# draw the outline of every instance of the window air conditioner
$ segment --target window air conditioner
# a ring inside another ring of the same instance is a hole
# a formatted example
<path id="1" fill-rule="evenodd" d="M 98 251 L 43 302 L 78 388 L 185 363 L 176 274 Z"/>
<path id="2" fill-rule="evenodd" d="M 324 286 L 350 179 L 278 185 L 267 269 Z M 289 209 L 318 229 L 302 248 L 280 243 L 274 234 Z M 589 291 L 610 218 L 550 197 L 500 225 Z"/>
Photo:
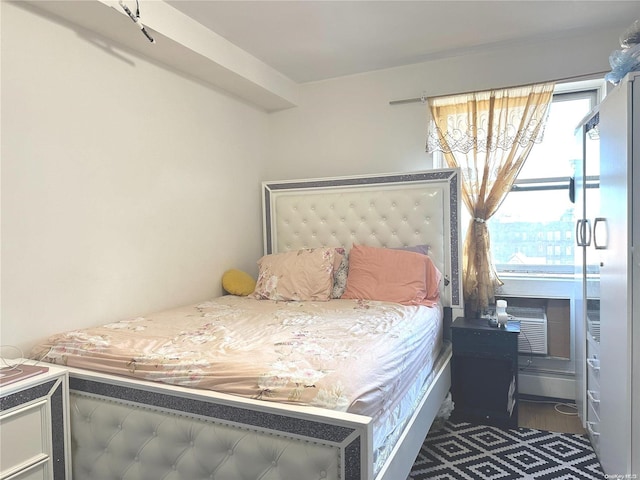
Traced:
<path id="1" fill-rule="evenodd" d="M 507 312 L 511 317 L 511 319 L 520 322 L 520 334 L 518 337 L 518 352 L 524 354 L 542 354 L 546 355 L 548 353 L 547 336 L 547 317 L 544 308 L 514 307 L 508 307 Z"/>

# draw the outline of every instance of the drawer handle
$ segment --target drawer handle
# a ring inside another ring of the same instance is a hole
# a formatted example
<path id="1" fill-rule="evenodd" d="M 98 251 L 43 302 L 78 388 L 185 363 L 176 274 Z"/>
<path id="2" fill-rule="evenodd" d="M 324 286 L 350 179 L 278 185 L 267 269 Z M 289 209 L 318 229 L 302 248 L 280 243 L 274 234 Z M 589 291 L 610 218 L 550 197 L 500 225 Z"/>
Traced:
<path id="1" fill-rule="evenodd" d="M 595 372 L 599 372 L 600 371 L 600 367 L 599 360 L 590 358 L 586 360 L 588 361 L 587 362 L 588 366 L 594 370 Z"/>
<path id="2" fill-rule="evenodd" d="M 598 404 L 600 403 L 600 399 L 597 397 L 598 393 L 598 392 L 590 390 L 587 390 L 587 395 L 590 401 L 594 404 Z"/>
<path id="3" fill-rule="evenodd" d="M 600 435 L 600 433 L 595 431 L 594 428 L 595 422 L 587 422 L 587 429 L 591 435 L 592 435 L 595 437 L 599 437 Z"/>

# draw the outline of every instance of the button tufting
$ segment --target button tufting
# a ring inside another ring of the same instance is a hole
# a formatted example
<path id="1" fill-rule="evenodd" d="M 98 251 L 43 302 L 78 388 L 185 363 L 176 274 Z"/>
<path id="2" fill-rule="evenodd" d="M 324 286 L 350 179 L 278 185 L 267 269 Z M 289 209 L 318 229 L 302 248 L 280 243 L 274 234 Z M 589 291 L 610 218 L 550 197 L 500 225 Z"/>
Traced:
<path id="1" fill-rule="evenodd" d="M 326 478 L 327 474 L 326 471 L 322 470 L 320 473 L 320 477 L 322 478 Z"/>
<path id="2" fill-rule="evenodd" d="M 227 455 L 233 455 L 233 450 L 231 449 L 229 449 L 227 453 L 229 454 Z"/>

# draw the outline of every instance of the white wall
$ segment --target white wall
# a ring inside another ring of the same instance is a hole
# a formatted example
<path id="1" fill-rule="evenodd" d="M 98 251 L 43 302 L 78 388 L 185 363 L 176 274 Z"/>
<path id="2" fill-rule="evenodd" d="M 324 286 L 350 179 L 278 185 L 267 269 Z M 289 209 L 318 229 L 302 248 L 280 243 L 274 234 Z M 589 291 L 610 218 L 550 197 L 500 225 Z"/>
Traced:
<path id="1" fill-rule="evenodd" d="M 255 260 L 262 254 L 260 198 L 260 182 L 265 176 L 265 146 L 268 134 L 268 115 L 229 96 L 137 56 L 97 36 L 23 5 L 2 2 L 2 97 L 2 292 L 1 343 L 28 349 L 47 334 L 206 299 L 221 293 L 220 277 L 227 268 L 240 268 L 256 274 Z"/>
<path id="2" fill-rule="evenodd" d="M 431 167 L 431 157 L 424 152 L 428 125 L 427 106 L 420 103 L 390 106 L 388 101 L 419 97 L 424 92 L 432 96 L 553 80 L 609 70 L 608 55 L 618 47 L 618 29 L 590 33 L 586 37 L 556 39 L 536 44 L 516 44 L 473 54 L 302 85 L 299 91 L 299 104 L 297 108 L 272 114 L 271 123 L 270 176 L 283 179 L 310 176 L 331 176 L 372 172 L 414 171 Z"/>

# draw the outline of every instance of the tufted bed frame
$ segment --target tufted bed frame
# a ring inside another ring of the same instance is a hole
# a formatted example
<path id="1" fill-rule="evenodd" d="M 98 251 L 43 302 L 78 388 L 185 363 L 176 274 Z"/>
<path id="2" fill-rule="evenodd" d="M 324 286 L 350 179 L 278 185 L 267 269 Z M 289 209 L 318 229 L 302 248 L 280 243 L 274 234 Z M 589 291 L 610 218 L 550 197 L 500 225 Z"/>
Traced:
<path id="1" fill-rule="evenodd" d="M 382 465 L 374 467 L 372 419 L 365 416 L 306 406 L 288 405 L 74 369 L 70 369 L 70 401 L 74 479 L 87 479 L 83 465 L 91 465 L 91 480 L 139 479 L 296 480 L 316 479 L 343 480 L 405 480 L 426 434 L 450 387 L 450 349 L 444 348 L 428 383 L 421 388 L 421 396 L 403 431 Z M 350 246 L 355 243 L 389 247 L 423 244 L 430 245 L 430 255 L 443 274 L 441 297 L 447 319 L 462 312 L 459 216 L 460 177 L 457 168 L 411 173 L 263 183 L 264 253 L 274 253 L 316 246 Z M 96 445 L 93 449 L 82 448 L 83 459 L 77 457 L 78 443 Z"/>

